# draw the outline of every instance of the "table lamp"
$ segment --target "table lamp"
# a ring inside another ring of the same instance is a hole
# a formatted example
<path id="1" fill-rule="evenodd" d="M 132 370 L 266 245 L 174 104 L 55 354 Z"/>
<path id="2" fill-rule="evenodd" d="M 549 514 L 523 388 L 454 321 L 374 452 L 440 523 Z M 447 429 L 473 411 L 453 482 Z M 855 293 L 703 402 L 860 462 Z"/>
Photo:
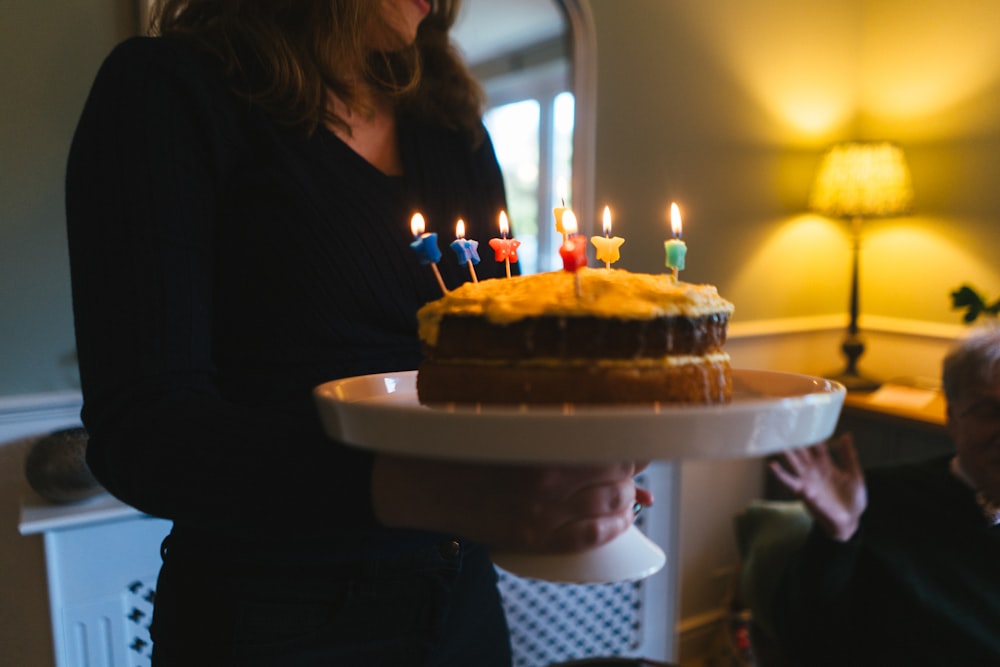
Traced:
<path id="1" fill-rule="evenodd" d="M 899 147 L 889 142 L 849 142 L 833 146 L 823 158 L 809 200 L 809 208 L 827 216 L 851 219 L 852 261 L 850 301 L 850 319 L 846 336 L 841 348 L 848 361 L 844 371 L 830 378 L 842 383 L 850 391 L 865 391 L 877 389 L 880 383 L 859 374 L 856 363 L 865 350 L 858 327 L 859 293 L 859 254 L 861 238 L 861 225 L 864 218 L 897 216 L 911 210 L 913 194 L 909 172 L 903 152 Z"/>

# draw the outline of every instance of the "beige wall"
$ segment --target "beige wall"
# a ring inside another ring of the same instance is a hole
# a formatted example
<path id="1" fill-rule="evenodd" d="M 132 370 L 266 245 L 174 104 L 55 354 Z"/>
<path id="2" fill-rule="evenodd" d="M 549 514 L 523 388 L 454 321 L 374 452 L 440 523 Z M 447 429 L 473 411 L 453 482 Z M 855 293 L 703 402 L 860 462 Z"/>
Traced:
<path id="1" fill-rule="evenodd" d="M 847 302 L 848 242 L 845 225 L 804 213 L 804 201 L 822 149 L 837 139 L 885 137 L 899 141 L 910 157 L 918 207 L 912 217 L 867 223 L 862 259 L 862 312 L 868 315 L 936 323 L 958 323 L 947 298 L 951 289 L 968 280 L 992 298 L 1000 297 L 995 216 L 1000 198 L 992 176 L 1000 170 L 1000 43 L 993 38 L 1000 25 L 1000 5 L 989 0 L 935 0 L 914 4 L 899 0 L 797 1 L 588 0 L 598 35 L 598 84 L 595 203 L 614 206 L 616 232 L 626 238 L 621 267 L 654 272 L 662 269 L 667 205 L 676 200 L 684 210 L 689 280 L 714 283 L 737 304 L 736 322 L 843 313 Z M 132 31 L 137 7 L 127 0 L 66 0 L 55 12 L 48 3 L 3 3 L 0 27 L 0 76 L 6 97 L 0 114 L 0 395 L 37 393 L 74 386 L 72 325 L 63 221 L 63 171 L 71 132 L 96 68 L 109 47 Z"/>
<path id="2" fill-rule="evenodd" d="M 949 308 L 948 291 L 969 280 L 993 298 L 1000 298 L 1000 241 L 995 218 L 1000 207 L 1000 101 L 1000 4 L 992 0 L 845 0 L 583 0 L 590 7 L 597 33 L 598 75 L 595 203 L 615 208 L 615 232 L 626 238 L 621 266 L 634 270 L 662 271 L 666 206 L 674 199 L 684 208 L 689 255 L 685 279 L 714 283 L 737 304 L 736 324 L 842 315 L 847 305 L 848 242 L 845 225 L 803 213 L 807 191 L 823 147 L 842 138 L 887 138 L 899 141 L 910 157 L 918 209 L 912 217 L 865 225 L 862 310 L 891 333 L 872 337 L 866 363 L 878 376 L 934 375 L 939 355 L 937 341 L 915 354 L 903 355 L 898 331 L 959 322 Z M 71 132 L 96 68 L 110 47 L 133 30 L 135 8 L 129 0 L 65 0 L 58 2 L 0 2 L 0 75 L 5 97 L 0 109 L 0 395 L 40 393 L 74 386 L 71 319 L 62 208 L 62 177 Z M 742 496 L 755 493 L 753 462 L 708 468 L 699 463 L 685 470 L 682 529 L 685 565 L 684 616 L 712 610 L 725 588 L 716 573 L 731 562 L 728 518 Z M 737 365 L 820 372 L 838 364 L 837 334 L 818 333 L 814 349 L 799 342 L 788 357 L 781 339 L 748 338 L 733 344 Z M 45 628 L 19 628 L 43 642 L 31 650 L 46 654 Z M 0 468 L 18 465 L 0 457 Z"/>
<path id="3" fill-rule="evenodd" d="M 834 3 L 811 0 L 710 0 L 590 0 L 599 45 L 596 204 L 609 203 L 616 209 L 616 232 L 628 239 L 622 250 L 625 268 L 648 271 L 662 270 L 667 204 L 675 199 L 685 211 L 685 237 L 689 246 L 687 279 L 715 283 L 737 304 L 736 322 L 840 313 L 847 309 L 848 245 L 846 225 L 804 212 L 809 185 L 823 149 L 837 139 L 886 138 L 899 142 L 910 157 L 917 203 L 913 217 L 866 223 L 862 262 L 862 310 L 870 315 L 938 323 L 958 323 L 950 308 L 949 291 L 968 280 L 994 298 L 1000 297 L 996 217 L 1000 209 L 1000 189 L 992 183 L 1000 165 L 1000 5 L 990 0 L 903 2 L 899 0 L 856 0 Z"/>
<path id="4" fill-rule="evenodd" d="M 949 339 L 962 331 L 958 314 L 950 310 L 949 291 L 968 280 L 993 299 L 1000 298 L 1000 235 L 996 221 L 1000 206 L 1000 103 L 1000 5 L 993 0 L 932 0 L 916 3 L 893 0 L 755 0 L 588 0 L 597 34 L 596 210 L 609 203 L 615 211 L 615 233 L 626 238 L 621 265 L 631 270 L 663 271 L 667 205 L 676 200 L 685 212 L 685 238 L 689 247 L 686 280 L 713 283 L 737 305 L 730 349 L 736 366 L 823 374 L 843 366 L 838 350 L 848 302 L 849 242 L 847 224 L 806 213 L 807 193 L 823 150 L 835 141 L 884 137 L 899 142 L 909 157 L 917 201 L 912 217 L 866 223 L 861 275 L 862 324 L 868 327 L 868 349 L 861 366 L 876 378 L 935 377 Z M 717 618 L 736 556 L 730 527 L 732 514 L 760 491 L 763 471 L 758 461 L 685 462 L 681 482 L 681 630 L 696 636 L 700 624 Z M 681 636 L 682 656 L 689 643 Z"/>

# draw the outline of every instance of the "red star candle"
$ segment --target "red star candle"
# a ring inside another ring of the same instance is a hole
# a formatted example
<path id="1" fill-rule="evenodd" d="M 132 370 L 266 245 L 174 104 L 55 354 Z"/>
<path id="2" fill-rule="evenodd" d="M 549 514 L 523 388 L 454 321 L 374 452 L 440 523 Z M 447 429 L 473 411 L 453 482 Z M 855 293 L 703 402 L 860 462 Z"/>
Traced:
<path id="1" fill-rule="evenodd" d="M 575 291 L 578 299 L 581 295 L 581 287 L 579 269 L 587 266 L 586 249 L 586 241 L 580 236 L 576 234 L 578 227 L 576 217 L 572 210 L 567 209 L 564 213 L 562 220 L 566 235 L 566 239 L 558 251 L 562 259 L 564 270 L 573 274 L 575 279 Z"/>
<path id="2" fill-rule="evenodd" d="M 510 263 L 519 261 L 516 252 L 520 242 L 515 239 L 508 239 L 509 229 L 509 224 L 507 216 L 505 212 L 501 211 L 499 215 L 499 225 L 501 236 L 500 238 L 493 238 L 489 240 L 489 244 L 494 251 L 496 261 L 503 261 L 505 264 L 507 277 L 511 278 Z"/>
<path id="3" fill-rule="evenodd" d="M 566 235 L 566 239 L 560 248 L 559 253 L 563 261 L 564 270 L 574 273 L 587 264 L 586 251 L 586 243 L 576 234 L 578 227 L 576 217 L 572 210 L 567 209 L 564 213 L 562 220 Z"/>

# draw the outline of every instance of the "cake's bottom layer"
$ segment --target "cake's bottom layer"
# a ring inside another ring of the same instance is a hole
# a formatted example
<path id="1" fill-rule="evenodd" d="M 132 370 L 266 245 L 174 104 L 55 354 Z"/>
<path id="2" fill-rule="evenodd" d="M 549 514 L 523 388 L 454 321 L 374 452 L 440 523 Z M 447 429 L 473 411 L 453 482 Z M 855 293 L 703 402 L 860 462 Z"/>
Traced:
<path id="1" fill-rule="evenodd" d="M 612 364 L 552 365 L 445 363 L 426 361 L 418 369 L 417 388 L 419 401 L 424 404 L 447 403 L 537 404 L 569 403 L 598 404 L 647 403 L 653 402 L 701 404 L 725 403 L 730 400 L 732 392 L 731 367 L 724 354 L 713 359 L 681 364 L 643 365 Z"/>

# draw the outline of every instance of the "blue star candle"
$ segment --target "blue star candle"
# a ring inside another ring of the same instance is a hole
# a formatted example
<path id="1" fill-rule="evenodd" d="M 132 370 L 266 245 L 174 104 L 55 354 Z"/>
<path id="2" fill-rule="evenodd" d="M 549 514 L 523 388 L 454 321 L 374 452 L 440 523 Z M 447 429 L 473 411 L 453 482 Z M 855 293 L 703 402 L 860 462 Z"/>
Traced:
<path id="1" fill-rule="evenodd" d="M 465 225 L 464 220 L 459 219 L 456 224 L 456 239 L 450 244 L 450 248 L 454 251 L 458 260 L 459 264 L 467 264 L 470 272 L 473 283 L 478 281 L 477 275 L 473 267 L 480 262 L 480 258 L 478 254 L 478 241 L 465 239 Z"/>
<path id="2" fill-rule="evenodd" d="M 671 226 L 673 237 L 664 243 L 666 255 L 666 266 L 671 269 L 675 280 L 679 279 L 679 272 L 685 268 L 685 260 L 687 249 L 686 244 L 681 240 L 682 230 L 682 224 L 679 209 L 676 203 L 672 203 L 670 209 L 670 214 Z"/>
<path id="3" fill-rule="evenodd" d="M 416 253 L 421 264 L 429 264 L 443 293 L 447 294 L 448 292 L 436 264 L 441 258 L 441 253 L 437 243 L 437 233 L 425 233 L 425 220 L 421 213 L 415 213 L 411 219 L 411 231 L 416 239 L 409 245 Z"/>

